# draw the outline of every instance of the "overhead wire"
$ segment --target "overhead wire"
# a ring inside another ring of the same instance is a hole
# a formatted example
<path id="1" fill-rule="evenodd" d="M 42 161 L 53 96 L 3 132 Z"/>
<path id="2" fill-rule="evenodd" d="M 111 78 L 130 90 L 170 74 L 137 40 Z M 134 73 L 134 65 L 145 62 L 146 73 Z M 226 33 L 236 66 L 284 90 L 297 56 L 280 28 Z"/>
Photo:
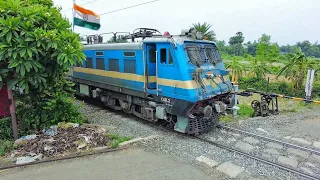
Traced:
<path id="1" fill-rule="evenodd" d="M 92 3 L 96 1 L 100 1 L 98 0 L 93 0 L 91 1 L 90 1 L 80 5 L 81 6 L 86 5 Z M 61 11 L 64 12 L 65 12 L 73 9 L 74 8 L 70 8 L 68 9 Z"/>
<path id="2" fill-rule="evenodd" d="M 119 9 L 111 11 L 105 13 L 99 14 L 101 16 L 112 13 L 128 9 L 140 6 L 147 4 L 153 3 L 161 0 L 153 0 L 151 1 L 150 1 L 134 5 Z M 81 6 L 92 3 L 96 1 L 99 1 L 97 0 L 93 0 L 91 1 L 90 1 L 86 3 L 79 5 Z M 62 11 L 63 12 L 74 9 L 72 8 Z"/>
<path id="3" fill-rule="evenodd" d="M 116 10 L 115 10 L 108 12 L 100 14 L 100 16 L 116 12 L 121 11 L 123 10 L 132 8 L 140 6 L 151 3 L 158 1 L 161 1 L 159 0 L 152 0 L 154 1 L 149 1 L 144 3 L 138 4 L 131 6 L 123 8 Z"/>

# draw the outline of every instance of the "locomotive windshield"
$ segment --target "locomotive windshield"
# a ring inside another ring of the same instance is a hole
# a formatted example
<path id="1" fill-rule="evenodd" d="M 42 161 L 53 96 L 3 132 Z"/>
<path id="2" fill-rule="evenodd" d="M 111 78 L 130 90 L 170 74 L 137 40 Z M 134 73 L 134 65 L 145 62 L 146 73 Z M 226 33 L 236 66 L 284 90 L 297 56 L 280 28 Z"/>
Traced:
<path id="1" fill-rule="evenodd" d="M 186 44 L 185 48 L 190 61 L 192 64 L 200 66 L 208 61 L 210 63 L 214 65 L 215 65 L 223 60 L 222 59 L 218 50 L 216 46 L 211 44 L 207 45 L 193 44 Z"/>
<path id="2" fill-rule="evenodd" d="M 204 56 L 202 55 L 204 55 L 201 49 L 201 46 L 197 44 L 187 44 L 185 48 L 188 55 L 189 59 L 191 63 L 197 65 L 201 65 L 205 63 L 206 61 Z"/>
<path id="3" fill-rule="evenodd" d="M 217 47 L 214 45 L 206 45 L 204 46 L 205 52 L 205 53 L 209 62 L 214 65 L 222 61 L 222 59 L 219 52 Z"/>

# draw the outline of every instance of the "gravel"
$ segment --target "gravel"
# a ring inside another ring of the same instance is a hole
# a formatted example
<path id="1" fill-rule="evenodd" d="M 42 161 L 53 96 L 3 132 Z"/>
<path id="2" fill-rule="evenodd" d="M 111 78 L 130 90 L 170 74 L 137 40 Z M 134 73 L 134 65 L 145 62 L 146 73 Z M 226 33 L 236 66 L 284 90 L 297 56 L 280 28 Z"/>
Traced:
<path id="1" fill-rule="evenodd" d="M 88 115 L 90 123 L 102 125 L 110 131 L 124 136 L 137 137 L 144 137 L 152 135 L 159 135 L 160 137 L 150 141 L 138 143 L 138 145 L 142 146 L 151 151 L 156 151 L 162 154 L 170 155 L 173 158 L 181 158 L 195 165 L 200 165 L 196 160 L 196 158 L 202 155 L 215 161 L 221 164 L 225 162 L 230 161 L 236 165 L 244 168 L 246 171 L 242 173 L 237 179 L 259 178 L 262 179 L 295 179 L 304 180 L 305 178 L 296 175 L 269 165 L 262 163 L 241 155 L 195 140 L 176 133 L 165 131 L 148 124 L 142 120 L 140 120 L 131 115 L 127 115 L 121 112 L 114 111 L 107 108 L 102 109 L 91 105 L 84 105 L 82 111 Z M 281 115 L 264 118 L 258 117 L 248 121 L 243 121 L 240 123 L 233 123 L 233 127 L 263 135 L 267 135 L 262 131 L 257 131 L 256 128 L 263 128 L 271 135 L 268 137 L 279 137 L 292 136 L 292 134 L 275 129 L 273 128 L 282 125 L 292 124 L 295 121 L 300 121 L 304 118 L 316 117 L 320 115 L 320 111 L 316 112 L 316 111 L 309 110 L 304 113 L 305 114 L 299 113 L 290 114 L 285 116 Z M 219 142 L 225 143 L 228 142 L 231 144 L 241 141 L 244 136 L 232 135 L 228 134 L 227 132 L 223 133 L 219 130 L 215 130 L 204 135 L 204 137 L 213 137 Z M 257 144 L 254 151 L 260 151 L 259 143 Z M 302 137 L 303 133 L 296 133 L 295 136 Z M 217 173 L 219 172 L 213 169 L 212 173 Z M 206 170 L 206 167 L 198 166 Z"/>

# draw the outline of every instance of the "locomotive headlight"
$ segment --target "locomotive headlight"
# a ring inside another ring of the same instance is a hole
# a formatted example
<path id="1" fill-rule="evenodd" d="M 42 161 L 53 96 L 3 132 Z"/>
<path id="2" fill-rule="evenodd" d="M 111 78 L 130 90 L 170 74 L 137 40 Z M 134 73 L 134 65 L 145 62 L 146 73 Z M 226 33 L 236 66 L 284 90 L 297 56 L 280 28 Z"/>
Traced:
<path id="1" fill-rule="evenodd" d="M 196 34 L 196 39 L 201 40 L 203 39 L 203 36 L 201 32 L 197 31 Z"/>

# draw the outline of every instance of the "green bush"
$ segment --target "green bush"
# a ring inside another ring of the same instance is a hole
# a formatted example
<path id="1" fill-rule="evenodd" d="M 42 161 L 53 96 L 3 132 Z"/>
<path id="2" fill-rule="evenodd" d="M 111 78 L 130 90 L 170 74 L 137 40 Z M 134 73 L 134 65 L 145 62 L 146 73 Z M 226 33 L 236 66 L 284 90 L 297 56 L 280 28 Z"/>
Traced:
<path id="1" fill-rule="evenodd" d="M 13 141 L 5 140 L 0 140 L 0 156 L 6 155 L 4 154 L 11 151 L 14 149 L 14 143 Z"/>
<path id="2" fill-rule="evenodd" d="M 0 140 L 11 140 L 13 139 L 13 135 L 12 128 L 11 119 L 9 118 L 3 118 L 1 119 L 0 120 Z"/>
<path id="3" fill-rule="evenodd" d="M 254 111 L 252 107 L 246 104 L 240 104 L 239 106 L 240 110 L 239 108 L 238 114 L 239 116 L 248 117 L 252 117 L 254 113 Z"/>
<path id="4" fill-rule="evenodd" d="M 67 73 L 72 66 L 86 57 L 82 51 L 83 47 L 79 40 L 79 35 L 72 32 L 70 22 L 60 13 L 61 9 L 53 6 L 52 0 L 8 0 L 0 2 L 0 87 L 7 84 L 10 89 L 18 89 L 22 92 L 15 92 L 15 99 L 17 103 L 17 116 L 19 124 L 19 135 L 30 134 L 63 121 L 70 122 L 77 122 L 81 123 L 85 121 L 85 117 L 79 112 L 78 107 L 73 104 L 72 83 L 66 80 Z M 0 131 L 6 132 L 9 127 L 4 127 Z"/>
<path id="5" fill-rule="evenodd" d="M 269 84 L 269 92 L 291 96 L 300 97 L 304 97 L 305 95 L 304 89 L 294 89 L 292 85 L 288 83 L 284 82 L 273 82 Z M 267 80 L 263 79 L 253 78 L 239 78 L 239 88 L 242 89 L 246 89 L 251 88 L 256 90 L 265 92 L 267 89 Z M 316 82 L 315 85 L 313 89 L 313 97 L 319 97 L 320 93 L 320 87 L 319 87 Z"/>

